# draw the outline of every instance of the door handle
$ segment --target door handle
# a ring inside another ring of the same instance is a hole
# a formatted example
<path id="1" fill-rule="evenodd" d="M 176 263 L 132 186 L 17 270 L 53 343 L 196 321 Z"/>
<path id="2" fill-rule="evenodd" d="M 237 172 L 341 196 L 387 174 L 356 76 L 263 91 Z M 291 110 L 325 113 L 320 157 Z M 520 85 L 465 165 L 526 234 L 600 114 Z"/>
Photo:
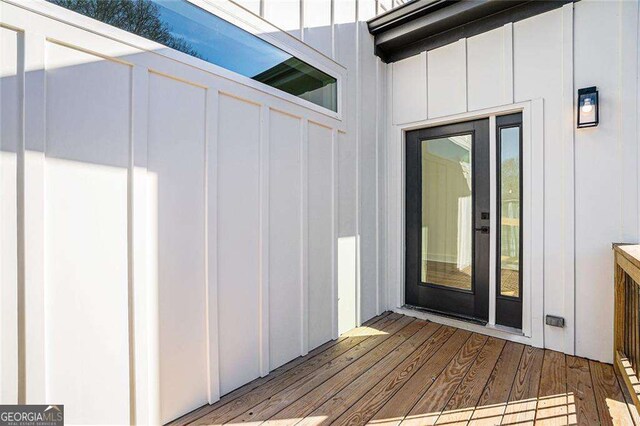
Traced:
<path id="1" fill-rule="evenodd" d="M 490 227 L 488 226 L 482 226 L 478 228 L 475 228 L 475 230 L 484 234 L 488 234 L 490 231 Z"/>

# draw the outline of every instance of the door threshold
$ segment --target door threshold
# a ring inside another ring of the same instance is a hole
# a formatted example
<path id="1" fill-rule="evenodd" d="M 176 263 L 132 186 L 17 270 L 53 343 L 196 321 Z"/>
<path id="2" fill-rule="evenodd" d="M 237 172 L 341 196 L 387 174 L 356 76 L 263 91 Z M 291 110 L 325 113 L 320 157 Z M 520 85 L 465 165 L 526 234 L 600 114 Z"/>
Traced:
<path id="1" fill-rule="evenodd" d="M 489 324 L 483 325 L 476 322 L 467 321 L 434 313 L 427 310 L 407 305 L 393 309 L 394 312 L 420 319 L 430 321 L 435 323 L 489 336 L 537 347 L 542 347 L 539 343 L 532 340 L 530 336 L 524 334 L 522 330 L 496 325 Z"/>
<path id="2" fill-rule="evenodd" d="M 487 326 L 487 321 L 472 317 L 440 311 L 433 309 L 416 306 L 404 304 L 403 309 L 413 310 L 430 314 L 441 316 L 446 318 L 450 318 L 456 320 L 468 322 L 473 324 L 477 324 L 483 326 Z"/>

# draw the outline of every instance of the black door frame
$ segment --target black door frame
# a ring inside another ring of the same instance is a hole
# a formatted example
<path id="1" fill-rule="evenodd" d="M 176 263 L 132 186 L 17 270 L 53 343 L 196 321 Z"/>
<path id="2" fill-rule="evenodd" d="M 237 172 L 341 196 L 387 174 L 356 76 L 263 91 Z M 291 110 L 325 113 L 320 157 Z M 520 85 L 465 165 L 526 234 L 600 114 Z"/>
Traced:
<path id="1" fill-rule="evenodd" d="M 496 278 L 495 282 L 496 290 L 496 324 L 508 326 L 518 329 L 522 328 L 523 281 L 522 267 L 523 257 L 523 153 L 523 135 L 522 112 L 507 115 L 497 116 L 496 121 L 496 172 L 497 181 L 496 188 L 497 193 L 496 200 L 496 266 Z M 519 216 L 520 220 L 519 239 L 519 273 L 518 284 L 519 288 L 518 297 L 507 296 L 501 294 L 501 247 L 502 227 L 500 221 L 502 216 L 500 195 L 501 181 L 501 133 L 501 129 L 519 127 L 519 184 L 520 206 Z"/>
<path id="2" fill-rule="evenodd" d="M 489 275 L 490 235 L 489 230 L 490 194 L 489 175 L 490 171 L 489 134 L 489 118 L 482 119 L 406 132 L 405 156 L 405 303 L 432 311 L 483 323 L 488 322 L 489 304 Z M 472 290 L 468 291 L 421 282 L 422 171 L 421 158 L 421 144 L 422 140 L 463 134 L 472 134 L 472 258 Z M 487 182 L 479 186 L 475 182 Z"/>

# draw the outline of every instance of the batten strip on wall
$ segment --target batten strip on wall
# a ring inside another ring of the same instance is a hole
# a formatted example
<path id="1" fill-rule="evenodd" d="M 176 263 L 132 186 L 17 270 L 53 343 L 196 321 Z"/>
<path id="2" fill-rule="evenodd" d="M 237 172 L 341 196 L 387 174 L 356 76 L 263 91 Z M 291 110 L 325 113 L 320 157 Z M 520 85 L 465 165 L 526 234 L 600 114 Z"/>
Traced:
<path id="1" fill-rule="evenodd" d="M 148 130 L 149 70 L 145 67 L 135 66 L 133 70 L 132 99 L 133 148 L 132 156 L 133 178 L 131 202 L 132 215 L 131 219 L 132 235 L 132 248 L 130 262 L 133 268 L 134 319 L 135 339 L 135 368 L 136 420 L 138 424 L 153 424 L 160 421 L 159 380 L 159 362 L 158 353 L 152 349 L 157 347 L 158 328 L 157 319 L 158 311 L 154 303 L 157 299 L 157 294 L 149 284 L 148 261 L 149 250 L 148 245 L 148 185 L 149 177 L 147 168 Z"/>
<path id="2" fill-rule="evenodd" d="M 219 111 L 219 92 L 217 88 L 211 87 L 207 89 L 206 100 L 206 146 L 205 165 L 207 178 L 205 183 L 206 237 L 206 250 L 207 262 L 205 262 L 206 274 L 206 301 L 207 333 L 208 339 L 207 346 L 208 368 L 208 400 L 210 404 L 220 399 L 219 334 L 218 279 L 218 133 Z"/>
<path id="3" fill-rule="evenodd" d="M 44 259 L 44 206 L 45 140 L 46 136 L 45 119 L 45 38 L 41 35 L 26 31 L 24 48 L 25 62 L 24 109 L 24 185 L 23 189 L 24 203 L 23 207 L 24 223 L 23 235 L 24 259 L 21 266 L 24 279 L 22 305 L 18 307 L 23 314 L 21 320 L 24 338 L 23 347 L 24 354 L 19 379 L 22 384 L 19 388 L 19 403 L 28 403 L 46 400 L 45 342 Z"/>
<path id="4" fill-rule="evenodd" d="M 331 132 L 331 145 L 332 167 L 331 174 L 332 186 L 332 207 L 331 230 L 332 240 L 331 249 L 332 305 L 332 333 L 333 339 L 339 338 L 338 325 L 338 279 L 337 275 L 338 263 L 338 255 L 337 244 L 339 236 L 338 233 L 338 225 L 337 221 L 338 215 L 338 158 L 337 151 L 338 131 L 334 128 Z"/>
<path id="5" fill-rule="evenodd" d="M 510 104 L 514 102 L 514 80 L 513 47 L 513 23 L 508 23 L 503 26 L 503 68 L 504 83 L 503 104 Z"/>
<path id="6" fill-rule="evenodd" d="M 301 298 L 300 302 L 301 316 L 301 343 L 300 354 L 304 356 L 309 352 L 309 316 L 308 307 L 309 303 L 308 290 L 308 244 L 309 240 L 308 225 L 308 120 L 304 118 L 300 127 L 300 156 L 301 201 L 301 233 L 302 237 L 300 251 L 301 249 Z"/>
<path id="7" fill-rule="evenodd" d="M 128 253 L 127 260 L 127 315 L 128 361 L 129 399 L 129 422 L 133 425 L 137 424 L 136 419 L 136 399 L 137 395 L 136 388 L 136 383 L 137 379 L 136 374 L 136 343 L 135 326 L 136 322 L 135 315 L 135 286 L 134 275 L 135 271 L 134 266 L 134 237 L 133 239 L 134 227 L 133 219 L 134 211 L 134 166 L 135 144 L 135 114 L 134 110 L 136 102 L 137 79 L 139 72 L 133 66 L 129 68 L 130 89 L 129 141 L 129 149 L 127 173 L 127 249 Z"/>
<path id="8" fill-rule="evenodd" d="M 263 104 L 260 108 L 260 154 L 259 152 L 260 164 L 259 178 L 260 186 L 260 327 L 259 331 L 260 339 L 260 373 L 262 377 L 269 373 L 270 366 L 269 355 L 269 163 L 270 159 L 269 134 L 269 107 Z"/>
<path id="9" fill-rule="evenodd" d="M 573 30 L 573 3 L 568 3 L 562 7 L 562 106 L 563 116 L 562 137 L 564 149 L 563 155 L 565 160 L 564 171 L 564 190 L 565 194 L 564 201 L 564 267 L 565 307 L 564 312 L 565 318 L 564 351 L 568 354 L 575 354 L 575 205 L 575 187 L 574 108 L 574 101 Z"/>

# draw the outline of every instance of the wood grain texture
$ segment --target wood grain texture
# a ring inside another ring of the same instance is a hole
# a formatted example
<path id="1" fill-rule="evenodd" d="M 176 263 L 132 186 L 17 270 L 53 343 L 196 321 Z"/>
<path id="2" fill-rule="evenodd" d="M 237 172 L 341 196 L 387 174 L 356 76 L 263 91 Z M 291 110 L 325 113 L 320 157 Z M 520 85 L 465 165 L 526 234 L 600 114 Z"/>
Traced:
<path id="1" fill-rule="evenodd" d="M 438 418 L 455 392 L 461 382 L 487 340 L 487 337 L 477 334 L 473 334 L 470 338 L 438 377 L 429 389 L 415 405 L 402 423 L 404 425 L 422 425 L 435 424 Z"/>
<path id="2" fill-rule="evenodd" d="M 394 314 L 385 313 L 360 327 L 275 370 L 270 374 L 226 395 L 218 403 L 204 407 L 170 423 L 210 425 L 247 423 L 277 425 L 371 425 L 382 426 L 443 424 L 450 425 L 498 425 L 569 424 L 640 425 L 640 418 L 622 378 L 612 366 L 558 353 Z"/>
<path id="3" fill-rule="evenodd" d="M 436 424 L 447 424 L 459 426 L 466 425 L 470 419 L 474 409 L 477 405 L 488 380 L 503 349 L 505 344 L 505 340 L 490 337 L 487 341 L 459 386 L 447 404 L 444 411 L 437 420 Z"/>
<path id="4" fill-rule="evenodd" d="M 328 424 L 336 420 L 341 414 L 347 410 L 366 393 L 369 387 L 377 383 L 422 345 L 422 344 L 441 327 L 431 323 L 432 327 L 425 327 L 392 352 L 383 358 L 355 380 L 351 382 L 339 392 L 334 395 L 319 407 L 314 410 L 311 414 L 298 424 L 301 426 L 306 425 Z"/>
<path id="5" fill-rule="evenodd" d="M 432 333 L 440 327 L 433 323 L 415 320 L 371 351 L 364 352 L 366 349 L 357 354 L 346 353 L 320 369 L 279 393 L 250 408 L 239 416 L 231 420 L 232 423 L 239 423 L 265 421 L 269 419 L 292 404 L 297 402 L 296 407 L 301 403 L 306 402 L 306 410 L 301 407 L 300 411 L 306 415 L 308 411 L 318 404 L 321 399 L 325 400 L 372 367 L 383 357 L 412 341 L 412 339 L 419 338 L 427 333 Z M 278 424 L 287 424 L 289 419 L 286 413 L 284 418 L 278 418 Z M 302 398 L 308 394 L 312 398 Z"/>
<path id="6" fill-rule="evenodd" d="M 568 425 L 569 405 L 574 403 L 567 398 L 567 375 L 565 354 L 553 351 L 545 351 L 541 375 L 540 387 L 535 421 L 536 425 Z"/>
<path id="7" fill-rule="evenodd" d="M 570 404 L 572 399 L 576 408 L 570 408 L 569 421 L 572 423 L 578 422 L 578 424 L 597 424 L 599 419 L 595 397 L 588 360 L 582 358 L 566 355 L 567 377 L 567 397 Z"/>
<path id="8" fill-rule="evenodd" d="M 513 383 L 504 415 L 502 419 L 502 424 L 508 424 L 529 425 L 534 423 L 535 418 L 540 380 L 544 354 L 544 350 L 528 346 L 525 349 Z"/>
<path id="9" fill-rule="evenodd" d="M 429 361 L 418 370 L 407 382 L 370 420 L 371 424 L 390 426 L 399 424 L 428 389 L 456 354 L 470 337 L 472 333 L 462 330 L 458 330 Z"/>
<path id="10" fill-rule="evenodd" d="M 509 397 L 512 385 L 514 381 L 524 349 L 524 345 L 512 342 L 507 342 L 488 380 L 481 396 L 474 410 L 469 424 L 474 426 L 499 424 L 504 413 Z"/>
<path id="11" fill-rule="evenodd" d="M 188 424 L 200 418 L 218 408 L 246 394 L 272 380 L 279 377 L 298 366 L 309 361 L 339 343 L 343 342 L 351 337 L 360 337 L 360 339 L 352 339 L 350 343 L 354 345 L 370 336 L 372 331 L 367 328 L 372 327 L 379 329 L 386 327 L 401 318 L 401 315 L 389 311 L 385 311 L 380 315 L 376 316 L 365 322 L 362 326 L 345 333 L 336 340 L 332 340 L 310 351 L 306 356 L 297 358 L 273 370 L 269 375 L 256 379 L 245 385 L 221 397 L 219 401 L 211 405 L 207 404 L 167 424 L 167 426 L 174 426 Z"/>
<path id="12" fill-rule="evenodd" d="M 440 350 L 442 346 L 454 333 L 455 329 L 451 327 L 443 327 L 395 369 L 354 404 L 340 417 L 336 420 L 335 424 L 344 425 L 364 425 L 413 375 L 419 369 Z"/>
<path id="13" fill-rule="evenodd" d="M 594 361 L 589 361 L 589 364 L 593 386 L 594 394 L 600 421 L 604 425 L 632 425 L 634 424 L 621 389 L 612 366 Z"/>
<path id="14" fill-rule="evenodd" d="M 200 425 L 223 424 L 270 397 L 317 370 L 334 359 L 349 351 L 350 355 L 363 354 L 387 339 L 395 333 L 415 320 L 403 316 L 381 328 L 382 333 L 368 337 L 358 337 L 345 340 L 314 357 L 307 362 L 295 368 L 286 374 L 268 382 L 263 386 L 213 410 L 203 417 L 196 420 L 193 424 Z"/>

